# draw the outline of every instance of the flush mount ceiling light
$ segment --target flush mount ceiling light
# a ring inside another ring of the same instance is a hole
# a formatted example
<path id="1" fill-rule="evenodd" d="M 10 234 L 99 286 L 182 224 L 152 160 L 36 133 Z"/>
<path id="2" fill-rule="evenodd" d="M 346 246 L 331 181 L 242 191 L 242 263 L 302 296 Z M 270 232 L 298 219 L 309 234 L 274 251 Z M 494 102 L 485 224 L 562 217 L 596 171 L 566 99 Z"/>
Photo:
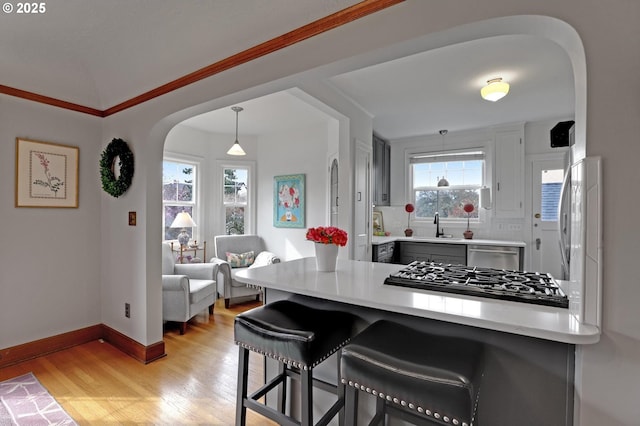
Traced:
<path id="1" fill-rule="evenodd" d="M 495 78 L 487 81 L 487 85 L 481 89 L 481 95 L 483 99 L 494 102 L 504 97 L 509 91 L 510 87 L 508 83 L 502 81 L 502 78 Z"/>
<path id="2" fill-rule="evenodd" d="M 246 155 L 245 151 L 241 147 L 238 140 L 238 113 L 244 110 L 242 107 L 235 106 L 231 108 L 236 114 L 236 136 L 235 141 L 231 148 L 227 151 L 227 155 L 242 156 Z"/>
<path id="3" fill-rule="evenodd" d="M 444 176 L 438 180 L 437 186 L 440 187 L 448 187 L 449 183 L 447 179 Z M 448 130 L 444 129 L 446 130 L 440 130 L 439 132 L 442 137 L 442 152 L 444 152 L 444 140 L 445 136 L 448 132 Z"/>

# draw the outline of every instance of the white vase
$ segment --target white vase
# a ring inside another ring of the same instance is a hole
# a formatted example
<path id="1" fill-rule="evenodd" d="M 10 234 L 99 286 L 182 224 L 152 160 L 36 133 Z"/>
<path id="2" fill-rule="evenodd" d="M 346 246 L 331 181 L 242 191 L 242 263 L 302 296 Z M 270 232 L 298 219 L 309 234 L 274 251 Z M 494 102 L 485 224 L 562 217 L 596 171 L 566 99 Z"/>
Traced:
<path id="1" fill-rule="evenodd" d="M 337 258 L 338 252 L 338 246 L 334 244 L 329 244 L 315 243 L 316 261 L 317 271 L 328 272 L 335 271 L 336 267 Z"/>

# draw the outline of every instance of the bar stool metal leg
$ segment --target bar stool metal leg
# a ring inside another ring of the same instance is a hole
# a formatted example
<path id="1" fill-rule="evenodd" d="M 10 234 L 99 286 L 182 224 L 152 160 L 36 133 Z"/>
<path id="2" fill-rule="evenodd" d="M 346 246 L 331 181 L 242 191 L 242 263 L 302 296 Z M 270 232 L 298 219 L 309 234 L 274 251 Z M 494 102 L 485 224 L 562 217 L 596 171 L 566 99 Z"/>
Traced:
<path id="1" fill-rule="evenodd" d="M 244 402 L 247 397 L 248 387 L 248 371 L 249 351 L 241 346 L 239 349 L 238 374 L 238 379 L 236 407 L 236 426 L 245 426 L 246 422 L 246 407 Z"/>

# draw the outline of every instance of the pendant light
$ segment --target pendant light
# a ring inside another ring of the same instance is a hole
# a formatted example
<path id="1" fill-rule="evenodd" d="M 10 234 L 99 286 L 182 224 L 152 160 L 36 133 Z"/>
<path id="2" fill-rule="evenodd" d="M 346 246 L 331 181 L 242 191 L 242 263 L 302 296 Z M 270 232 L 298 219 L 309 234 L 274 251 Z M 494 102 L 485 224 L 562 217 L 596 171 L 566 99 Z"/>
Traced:
<path id="1" fill-rule="evenodd" d="M 486 100 L 494 102 L 499 100 L 506 96 L 509 91 L 510 85 L 507 83 L 502 81 L 502 78 L 498 77 L 487 81 L 487 85 L 481 89 L 481 97 Z"/>
<path id="2" fill-rule="evenodd" d="M 444 176 L 438 180 L 437 186 L 440 187 L 448 187 L 449 183 L 447 179 Z M 439 132 L 442 137 L 442 152 L 444 152 L 444 140 L 445 136 L 448 132 L 448 130 L 444 129 L 446 130 L 440 130 Z"/>
<path id="3" fill-rule="evenodd" d="M 235 141 L 231 148 L 227 151 L 227 155 L 242 156 L 246 155 L 245 151 L 241 147 L 238 140 L 238 113 L 244 110 L 242 107 L 235 106 L 231 108 L 236 114 L 236 136 Z"/>

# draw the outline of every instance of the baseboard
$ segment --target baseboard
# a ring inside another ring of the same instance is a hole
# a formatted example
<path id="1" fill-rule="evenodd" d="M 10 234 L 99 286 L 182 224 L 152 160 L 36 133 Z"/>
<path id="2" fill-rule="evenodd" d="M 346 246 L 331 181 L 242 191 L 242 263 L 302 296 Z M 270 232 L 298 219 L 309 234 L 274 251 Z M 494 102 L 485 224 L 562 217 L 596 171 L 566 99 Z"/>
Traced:
<path id="1" fill-rule="evenodd" d="M 0 368 L 5 367 L 75 346 L 99 339 L 103 339 L 118 349 L 145 364 L 166 356 L 164 340 L 148 346 L 141 344 L 119 332 L 103 324 L 100 324 L 45 338 L 0 350 Z"/>
<path id="2" fill-rule="evenodd" d="M 103 334 L 103 326 L 100 324 L 73 331 L 41 339 L 23 344 L 0 350 L 0 368 L 15 364 L 44 355 L 102 338 Z"/>
<path id="3" fill-rule="evenodd" d="M 149 346 L 145 346 L 125 335 L 103 324 L 103 339 L 115 347 L 139 361 L 146 364 L 153 361 L 166 356 L 164 341 L 160 341 Z"/>

